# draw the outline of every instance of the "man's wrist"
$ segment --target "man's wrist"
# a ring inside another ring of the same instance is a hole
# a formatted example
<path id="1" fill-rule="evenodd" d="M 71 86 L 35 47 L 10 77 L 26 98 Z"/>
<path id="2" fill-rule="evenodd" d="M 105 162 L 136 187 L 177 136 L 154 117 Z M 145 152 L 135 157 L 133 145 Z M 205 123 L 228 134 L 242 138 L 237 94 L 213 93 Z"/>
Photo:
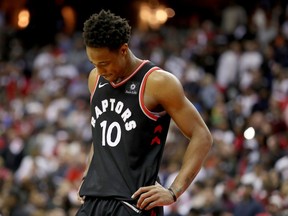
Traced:
<path id="1" fill-rule="evenodd" d="M 172 196 L 175 203 L 177 201 L 177 197 L 172 188 L 170 187 L 169 186 L 168 190 Z"/>

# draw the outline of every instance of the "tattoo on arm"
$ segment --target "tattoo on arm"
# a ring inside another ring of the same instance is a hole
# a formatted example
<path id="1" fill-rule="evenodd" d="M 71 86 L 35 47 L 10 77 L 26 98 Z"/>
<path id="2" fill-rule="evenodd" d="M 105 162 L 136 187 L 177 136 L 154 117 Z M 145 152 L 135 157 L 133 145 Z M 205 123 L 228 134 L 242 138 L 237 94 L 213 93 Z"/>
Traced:
<path id="1" fill-rule="evenodd" d="M 174 191 L 177 196 L 177 197 L 181 195 L 181 194 L 185 192 L 186 188 L 187 189 L 194 179 L 196 175 L 194 172 L 193 175 L 186 178 L 185 177 L 184 184 L 180 187 L 174 187 L 172 186 Z"/>

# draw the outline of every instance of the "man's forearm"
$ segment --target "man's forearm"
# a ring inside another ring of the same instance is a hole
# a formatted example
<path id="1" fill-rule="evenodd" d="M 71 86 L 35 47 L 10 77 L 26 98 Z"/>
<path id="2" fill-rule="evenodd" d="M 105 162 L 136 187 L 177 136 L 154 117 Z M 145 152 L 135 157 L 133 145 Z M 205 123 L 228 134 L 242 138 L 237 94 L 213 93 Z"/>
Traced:
<path id="1" fill-rule="evenodd" d="M 170 187 L 173 191 L 175 194 L 177 198 L 181 196 L 182 192 L 183 194 L 193 181 L 199 172 L 205 160 L 207 155 L 210 150 L 212 144 L 212 140 L 211 136 L 206 136 L 205 138 L 203 137 L 197 139 L 191 140 L 184 155 L 181 168 L 177 176 L 173 182 Z M 201 143 L 201 145 L 198 144 Z"/>

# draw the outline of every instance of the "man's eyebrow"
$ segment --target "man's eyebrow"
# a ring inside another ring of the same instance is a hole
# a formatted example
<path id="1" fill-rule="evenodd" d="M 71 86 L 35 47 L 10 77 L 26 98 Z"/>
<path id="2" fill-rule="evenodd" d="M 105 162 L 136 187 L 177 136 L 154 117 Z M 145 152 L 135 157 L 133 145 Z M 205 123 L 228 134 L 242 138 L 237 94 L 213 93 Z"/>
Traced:
<path id="1" fill-rule="evenodd" d="M 100 64 L 106 64 L 110 62 L 107 60 L 96 63 L 94 63 L 94 62 L 90 60 L 90 64 L 91 63 L 94 65 L 100 65 L 98 64 L 102 65 Z"/>

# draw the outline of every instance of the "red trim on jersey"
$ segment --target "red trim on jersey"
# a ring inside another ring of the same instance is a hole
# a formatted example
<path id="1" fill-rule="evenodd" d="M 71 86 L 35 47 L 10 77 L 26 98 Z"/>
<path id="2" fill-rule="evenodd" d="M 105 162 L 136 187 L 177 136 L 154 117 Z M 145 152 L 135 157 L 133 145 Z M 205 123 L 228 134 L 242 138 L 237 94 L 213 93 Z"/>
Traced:
<path id="1" fill-rule="evenodd" d="M 140 88 L 139 99 L 139 103 L 142 110 L 145 115 L 149 118 L 155 121 L 160 117 L 159 113 L 156 113 L 152 112 L 145 106 L 144 101 L 144 93 L 146 85 L 147 80 L 149 75 L 154 71 L 160 69 L 157 67 L 153 67 L 146 73 L 141 84 Z"/>
<path id="2" fill-rule="evenodd" d="M 143 65 L 149 61 L 147 60 L 143 60 L 141 64 L 137 67 L 135 71 L 126 78 L 122 80 L 123 81 L 117 83 L 111 82 L 109 83 L 113 86 L 112 87 L 116 88 L 122 85 L 128 81 L 134 74 L 136 74 Z"/>
<path id="3" fill-rule="evenodd" d="M 91 93 L 90 98 L 90 103 L 96 90 L 97 85 L 100 78 L 99 74 L 98 76 L 97 74 L 96 78 L 93 90 Z"/>

